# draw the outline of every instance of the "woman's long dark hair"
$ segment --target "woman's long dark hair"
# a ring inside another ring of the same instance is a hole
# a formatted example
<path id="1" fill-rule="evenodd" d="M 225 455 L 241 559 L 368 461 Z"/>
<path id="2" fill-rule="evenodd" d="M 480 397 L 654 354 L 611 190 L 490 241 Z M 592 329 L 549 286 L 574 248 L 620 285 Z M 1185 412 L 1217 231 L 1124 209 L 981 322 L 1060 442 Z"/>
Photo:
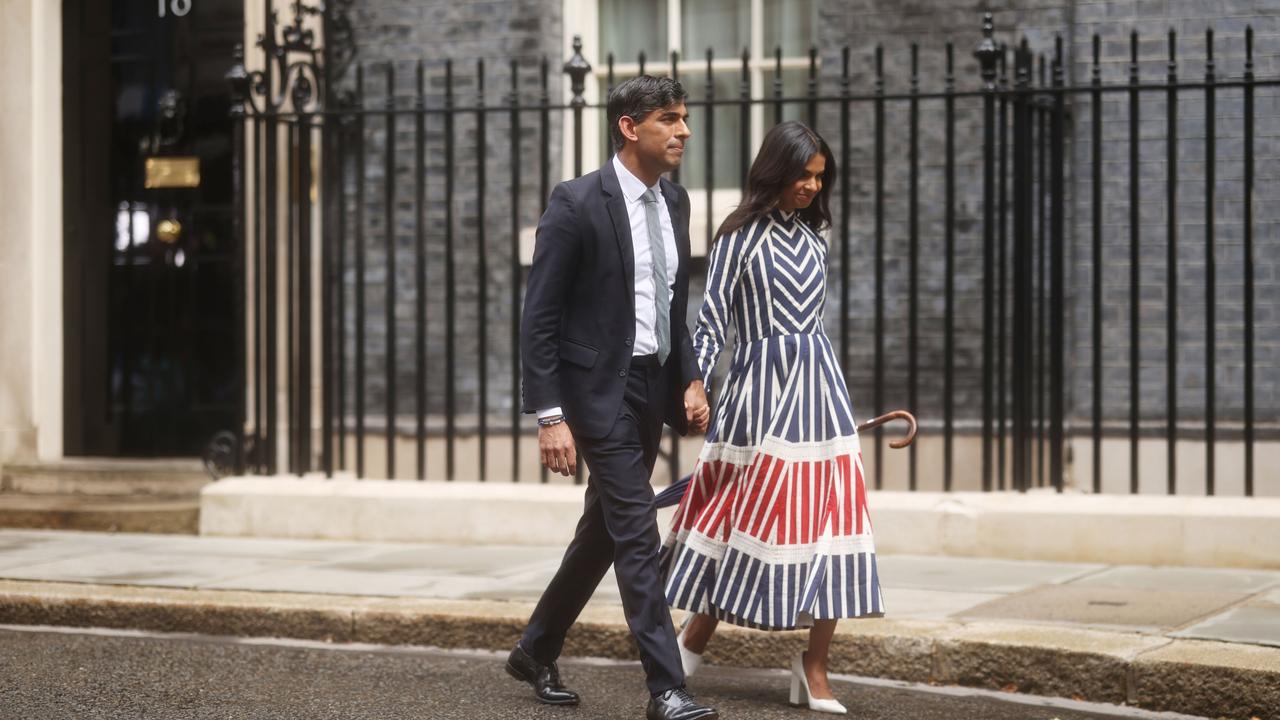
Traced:
<path id="1" fill-rule="evenodd" d="M 775 209 L 783 192 L 805 175 L 806 165 L 815 154 L 821 153 L 826 160 L 822 187 L 808 207 L 798 210 L 799 216 L 816 232 L 831 226 L 828 196 L 838 174 L 832 150 L 820 135 L 801 122 L 787 121 L 775 126 L 766 134 L 759 152 L 749 171 L 746 190 L 742 202 L 723 222 L 715 234 L 717 239 L 740 229 L 756 218 Z"/>

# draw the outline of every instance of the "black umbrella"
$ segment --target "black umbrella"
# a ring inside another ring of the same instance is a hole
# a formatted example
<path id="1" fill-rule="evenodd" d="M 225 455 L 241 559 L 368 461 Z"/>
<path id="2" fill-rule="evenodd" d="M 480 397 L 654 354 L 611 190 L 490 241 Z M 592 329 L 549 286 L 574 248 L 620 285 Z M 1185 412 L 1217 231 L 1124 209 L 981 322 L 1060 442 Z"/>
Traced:
<path id="1" fill-rule="evenodd" d="M 898 440 L 890 441 L 890 447 L 896 449 L 904 448 L 912 443 L 917 433 L 917 425 L 915 417 L 909 412 L 902 410 L 896 410 L 864 422 L 857 427 L 857 433 L 863 433 L 876 428 L 890 421 L 900 419 L 908 422 L 908 430 L 906 436 Z M 663 508 L 673 506 L 679 503 L 691 480 L 691 475 L 687 475 L 660 492 L 655 499 L 657 508 Z"/>

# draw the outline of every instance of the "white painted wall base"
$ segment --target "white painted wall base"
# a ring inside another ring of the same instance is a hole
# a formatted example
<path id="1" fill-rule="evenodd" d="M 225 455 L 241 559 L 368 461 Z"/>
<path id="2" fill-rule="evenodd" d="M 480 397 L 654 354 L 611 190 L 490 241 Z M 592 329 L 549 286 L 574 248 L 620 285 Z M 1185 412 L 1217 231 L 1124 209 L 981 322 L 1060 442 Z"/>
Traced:
<path id="1" fill-rule="evenodd" d="M 984 494 L 880 491 L 869 496 L 878 550 L 888 553 L 992 557 L 1073 562 L 1261 568 L 1280 569 L 1280 499 L 1079 495 L 1045 492 Z M 560 545 L 569 542 L 582 507 L 582 486 L 496 483 L 458 483 L 279 477 L 230 478 L 206 487 L 201 495 L 201 535 L 475 544 Z M 660 512 L 659 527 L 668 528 L 672 510 Z"/>

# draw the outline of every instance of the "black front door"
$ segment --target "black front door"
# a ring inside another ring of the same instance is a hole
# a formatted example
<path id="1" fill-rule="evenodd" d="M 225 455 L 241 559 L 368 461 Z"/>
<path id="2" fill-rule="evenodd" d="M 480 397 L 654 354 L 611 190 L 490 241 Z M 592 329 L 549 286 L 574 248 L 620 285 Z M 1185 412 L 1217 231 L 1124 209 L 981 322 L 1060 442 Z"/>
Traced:
<path id="1" fill-rule="evenodd" d="M 234 427 L 238 400 L 235 251 L 232 218 L 232 141 L 226 73 L 232 62 L 234 45 L 243 39 L 243 0 L 200 0 L 178 3 L 130 0 L 68 0 L 64 2 L 65 169 L 66 451 L 73 455 L 166 456 L 197 455 L 214 433 Z"/>

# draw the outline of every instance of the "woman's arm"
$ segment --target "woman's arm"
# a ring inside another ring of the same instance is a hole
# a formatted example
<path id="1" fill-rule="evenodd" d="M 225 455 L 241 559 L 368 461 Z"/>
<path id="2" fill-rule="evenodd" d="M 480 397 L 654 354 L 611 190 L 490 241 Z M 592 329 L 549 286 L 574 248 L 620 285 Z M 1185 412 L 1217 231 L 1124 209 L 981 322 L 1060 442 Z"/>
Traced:
<path id="1" fill-rule="evenodd" d="M 726 333 L 731 319 L 733 297 L 739 273 L 740 257 L 743 242 L 748 235 L 748 227 L 716 239 L 712 247 L 704 299 L 693 338 L 694 353 L 701 373 L 705 390 L 709 393 L 711 386 L 711 374 L 725 343 Z"/>

